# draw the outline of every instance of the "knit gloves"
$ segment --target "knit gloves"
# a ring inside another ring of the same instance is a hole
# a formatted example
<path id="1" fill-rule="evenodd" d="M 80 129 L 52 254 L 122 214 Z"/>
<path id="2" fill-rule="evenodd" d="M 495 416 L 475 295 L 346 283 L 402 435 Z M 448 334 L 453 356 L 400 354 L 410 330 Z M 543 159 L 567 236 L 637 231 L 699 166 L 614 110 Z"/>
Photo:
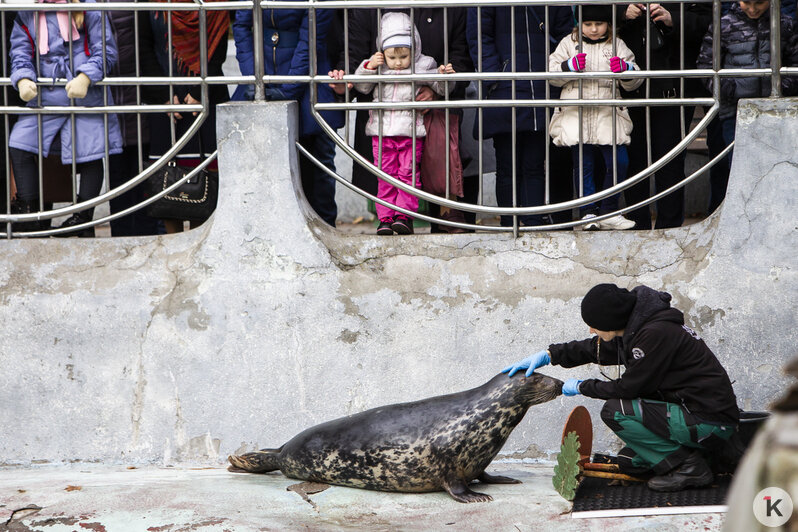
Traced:
<path id="1" fill-rule="evenodd" d="M 38 93 L 36 84 L 32 80 L 25 78 L 18 80 L 17 89 L 19 93 L 20 97 L 24 102 L 28 102 L 37 96 L 37 92 Z"/>
<path id="2" fill-rule="evenodd" d="M 620 73 L 629 70 L 633 70 L 634 66 L 630 63 L 628 63 L 616 55 L 610 58 L 610 68 L 612 72 L 616 73 Z"/>
<path id="3" fill-rule="evenodd" d="M 563 63 L 563 72 L 566 68 L 572 72 L 579 72 L 584 70 L 586 66 L 586 53 L 580 53 L 575 56 L 570 58 Z"/>
<path id="4" fill-rule="evenodd" d="M 66 84 L 65 88 L 68 97 L 78 99 L 83 98 L 86 96 L 91 80 L 85 73 L 81 73 Z"/>

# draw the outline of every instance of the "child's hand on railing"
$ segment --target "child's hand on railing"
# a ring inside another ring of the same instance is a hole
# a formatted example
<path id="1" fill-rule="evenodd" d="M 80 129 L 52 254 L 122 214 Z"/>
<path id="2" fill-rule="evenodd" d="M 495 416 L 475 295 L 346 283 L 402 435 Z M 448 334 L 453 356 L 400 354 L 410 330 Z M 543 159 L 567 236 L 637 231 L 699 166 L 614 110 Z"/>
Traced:
<path id="1" fill-rule="evenodd" d="M 84 73 L 80 73 L 66 84 L 65 88 L 68 98 L 75 99 L 85 98 L 91 81 L 89 77 Z"/>
<path id="2" fill-rule="evenodd" d="M 368 63 L 365 67 L 371 70 L 376 70 L 377 68 L 385 63 L 384 54 L 381 52 L 377 52 L 370 58 Z"/>
<path id="3" fill-rule="evenodd" d="M 19 80 L 17 84 L 17 88 L 21 99 L 25 102 L 28 102 L 37 96 L 38 93 L 36 84 L 32 80 L 24 78 Z"/>
<path id="4" fill-rule="evenodd" d="M 567 65 L 570 71 L 575 72 L 580 72 L 586 69 L 586 53 L 578 53 L 577 55 L 567 60 Z"/>
<path id="5" fill-rule="evenodd" d="M 634 68 L 632 64 L 628 63 L 616 55 L 610 58 L 610 68 L 612 72 L 616 73 L 620 73 L 629 70 L 633 70 Z"/>
<path id="6" fill-rule="evenodd" d="M 329 85 L 337 95 L 344 95 L 347 87 L 349 89 L 353 88 L 353 83 L 345 83 L 346 87 L 345 89 L 344 84 L 338 83 L 331 83 L 327 85 Z M 334 79 L 341 80 L 345 74 L 345 70 L 330 70 L 327 75 Z"/>
<path id="7" fill-rule="evenodd" d="M 455 71 L 452 66 L 451 63 L 449 63 L 445 65 L 440 65 L 438 68 L 438 73 L 441 74 L 450 74 L 455 73 Z"/>

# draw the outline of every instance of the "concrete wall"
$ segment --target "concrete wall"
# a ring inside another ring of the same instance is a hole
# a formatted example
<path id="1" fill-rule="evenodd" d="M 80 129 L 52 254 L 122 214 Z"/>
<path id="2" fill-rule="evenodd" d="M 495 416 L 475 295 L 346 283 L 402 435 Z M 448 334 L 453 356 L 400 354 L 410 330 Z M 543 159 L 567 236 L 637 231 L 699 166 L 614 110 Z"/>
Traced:
<path id="1" fill-rule="evenodd" d="M 300 196 L 295 153 L 296 109 L 288 103 L 230 104 L 219 108 L 221 195 L 215 216 L 198 230 L 171 236 L 107 239 L 39 239 L 3 241 L 0 256 L 0 296 L 3 326 L 0 330 L 0 464 L 27 464 L 43 461 L 216 462 L 233 452 L 278 445 L 310 425 L 375 406 L 462 390 L 482 384 L 508 363 L 555 342 L 588 335 L 578 313 L 581 295 L 596 282 L 614 282 L 627 287 L 642 283 L 671 292 L 690 323 L 707 340 L 731 375 L 741 407 L 763 410 L 787 383 L 779 368 L 795 353 L 798 232 L 796 228 L 796 101 L 759 101 L 741 104 L 736 155 L 727 202 L 712 218 L 688 227 L 660 232 L 551 232 L 515 238 L 484 234 L 381 237 L 340 234 L 320 223 Z M 599 401 L 564 397 L 532 408 L 504 449 L 514 457 L 546 457 L 557 451 L 566 414 L 577 404 L 589 405 L 596 425 L 595 450 L 614 449 L 617 442 L 598 420 Z M 576 369 L 546 368 L 545 372 L 561 378 L 598 376 L 594 366 Z"/>

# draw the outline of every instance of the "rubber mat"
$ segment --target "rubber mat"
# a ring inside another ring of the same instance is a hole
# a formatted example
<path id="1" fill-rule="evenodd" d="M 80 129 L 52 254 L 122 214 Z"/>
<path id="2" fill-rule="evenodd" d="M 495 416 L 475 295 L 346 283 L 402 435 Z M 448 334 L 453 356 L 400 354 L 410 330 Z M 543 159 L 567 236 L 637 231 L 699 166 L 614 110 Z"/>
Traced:
<path id="1" fill-rule="evenodd" d="M 698 489 L 689 489 L 676 492 L 665 493 L 649 490 L 645 483 L 631 483 L 627 485 L 610 485 L 611 481 L 607 479 L 589 477 L 583 478 L 577 490 L 573 503 L 572 517 L 596 517 L 602 515 L 653 515 L 665 513 L 685 513 L 725 511 L 725 500 L 732 476 L 727 475 L 715 475 L 715 480 L 712 485 Z M 624 512 L 620 510 L 640 510 L 632 512 Z M 613 509 L 620 512 L 613 513 Z"/>

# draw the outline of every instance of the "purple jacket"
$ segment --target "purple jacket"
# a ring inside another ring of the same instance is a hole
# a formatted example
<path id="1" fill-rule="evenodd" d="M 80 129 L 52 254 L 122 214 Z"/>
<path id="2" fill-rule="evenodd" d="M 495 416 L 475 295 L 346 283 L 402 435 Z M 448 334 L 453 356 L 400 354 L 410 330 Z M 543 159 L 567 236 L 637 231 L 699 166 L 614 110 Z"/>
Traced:
<path id="1" fill-rule="evenodd" d="M 39 76 L 71 79 L 81 73 L 87 74 L 92 83 L 85 98 L 74 100 L 77 106 L 103 106 L 103 89 L 93 84 L 104 78 L 103 67 L 103 19 L 100 11 L 86 11 L 84 19 L 84 27 L 79 30 L 80 38 L 72 43 L 72 69 L 70 71 L 69 44 L 61 38 L 55 13 L 47 13 L 49 44 L 49 53 L 40 56 L 39 69 L 35 64 L 36 20 L 37 12 L 21 11 L 17 15 L 11 35 L 10 59 L 11 63 L 11 81 L 15 89 L 20 79 L 38 80 Z M 100 159 L 105 155 L 105 133 L 104 118 L 102 114 L 77 114 L 75 119 L 76 151 L 76 162 L 80 163 Z M 42 114 L 42 153 L 46 156 L 51 152 L 60 149 L 62 162 L 70 165 L 72 161 L 72 135 L 69 115 L 59 114 Z M 37 115 L 21 115 L 12 130 L 8 146 L 34 153 L 39 151 Z M 47 86 L 39 85 L 39 96 L 28 103 L 28 107 L 43 106 L 67 106 L 72 105 L 63 86 Z M 109 73 L 117 59 L 117 50 L 110 24 L 105 19 L 105 71 Z M 109 154 L 121 153 L 122 144 L 118 121 L 116 114 L 108 114 Z M 114 104 L 110 92 L 106 89 L 108 106 Z M 86 55 L 84 40 L 88 34 L 88 55 Z M 53 141 L 60 138 L 60 145 L 53 146 Z M 83 0 L 92 4 L 95 0 Z"/>

